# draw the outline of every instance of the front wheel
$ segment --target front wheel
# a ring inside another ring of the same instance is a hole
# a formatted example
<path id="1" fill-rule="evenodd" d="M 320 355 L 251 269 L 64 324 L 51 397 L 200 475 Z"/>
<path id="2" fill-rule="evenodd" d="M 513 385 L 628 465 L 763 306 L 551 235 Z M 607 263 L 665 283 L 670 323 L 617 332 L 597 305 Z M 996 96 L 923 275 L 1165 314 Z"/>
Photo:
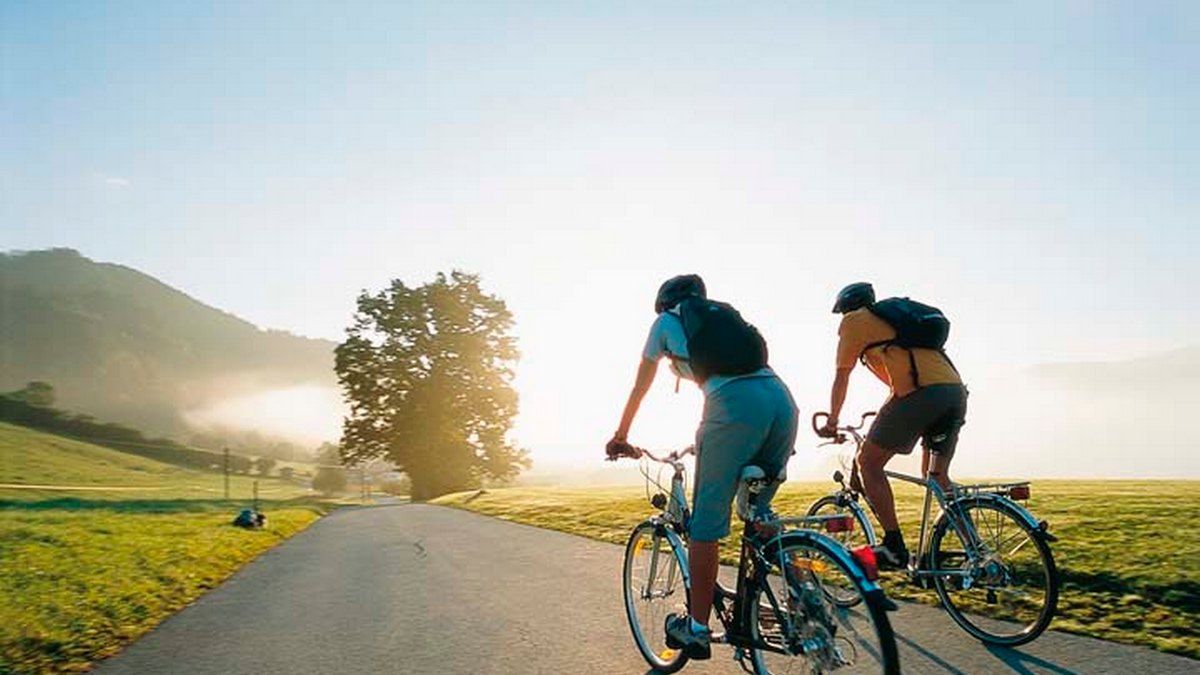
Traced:
<path id="1" fill-rule="evenodd" d="M 964 500 L 953 507 L 965 515 L 967 532 L 961 534 L 953 527 L 947 513 L 938 521 L 930 540 L 930 569 L 953 571 L 957 574 L 933 575 L 935 588 L 943 605 L 956 623 L 970 634 L 983 642 L 1006 646 L 1020 645 L 1034 640 L 1047 628 L 1055 612 L 1058 594 L 1058 577 L 1052 553 L 1044 539 L 1012 505 L 1000 501 Z M 968 546 L 963 542 L 964 535 L 975 540 L 975 546 Z M 967 553 L 968 548 L 978 548 L 978 553 L 973 560 Z"/>
<path id="2" fill-rule="evenodd" d="M 836 493 L 825 496 L 818 500 L 808 509 L 807 516 L 818 516 L 849 515 L 854 518 L 852 528 L 827 535 L 849 550 L 865 546 L 873 546 L 877 543 L 874 531 L 864 509 L 854 500 L 844 493 Z M 837 590 L 833 599 L 840 604 L 850 606 L 860 601 L 862 597 L 856 592 L 852 590 L 843 593 Z"/>
<path id="3" fill-rule="evenodd" d="M 784 536 L 780 546 L 766 553 L 769 570 L 765 587 L 754 589 L 749 601 L 757 610 L 749 619 L 750 637 L 760 648 L 752 651 L 752 661 L 756 675 L 780 675 L 790 673 L 823 673 L 830 672 L 899 674 L 900 668 L 895 637 L 884 606 L 885 598 L 879 586 L 866 580 L 859 566 L 841 546 L 827 537 L 811 532 L 799 532 Z"/>
<path id="4" fill-rule="evenodd" d="M 665 622 L 670 613 L 687 613 L 687 591 L 680 563 L 685 558 L 675 550 L 675 545 L 660 526 L 647 520 L 634 528 L 626 545 L 623 569 L 624 598 L 628 621 L 635 642 L 644 659 L 657 671 L 670 674 L 681 669 L 688 661 L 683 651 L 670 648 L 666 645 Z"/>

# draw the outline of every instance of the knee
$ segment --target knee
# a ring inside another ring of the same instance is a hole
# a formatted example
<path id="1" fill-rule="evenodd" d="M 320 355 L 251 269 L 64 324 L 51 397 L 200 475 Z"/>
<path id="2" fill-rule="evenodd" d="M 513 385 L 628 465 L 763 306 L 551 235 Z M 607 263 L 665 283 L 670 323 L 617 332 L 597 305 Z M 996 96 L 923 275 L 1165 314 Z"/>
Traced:
<path id="1" fill-rule="evenodd" d="M 891 454 L 885 452 L 872 444 L 869 443 L 864 446 L 857 459 L 859 468 L 865 474 L 877 475 L 882 472 Z"/>

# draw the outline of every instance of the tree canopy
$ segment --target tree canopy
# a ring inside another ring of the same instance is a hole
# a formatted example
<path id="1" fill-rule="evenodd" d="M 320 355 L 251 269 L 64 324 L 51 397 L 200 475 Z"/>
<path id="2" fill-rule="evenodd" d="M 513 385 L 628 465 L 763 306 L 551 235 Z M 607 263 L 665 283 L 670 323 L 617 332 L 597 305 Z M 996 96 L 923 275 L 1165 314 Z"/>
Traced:
<path id="1" fill-rule="evenodd" d="M 515 339 L 510 333 L 514 319 L 501 298 L 483 292 L 478 275 L 454 272 L 415 288 L 395 280 L 381 292 L 360 294 L 354 319 L 336 353 L 336 371 L 351 412 L 343 421 L 342 456 L 349 464 L 385 457 L 411 478 L 413 500 L 423 500 L 451 491 L 472 488 L 483 478 L 508 479 L 530 464 L 525 453 L 506 439 L 517 411 L 518 397 L 511 384 L 518 353 Z"/>

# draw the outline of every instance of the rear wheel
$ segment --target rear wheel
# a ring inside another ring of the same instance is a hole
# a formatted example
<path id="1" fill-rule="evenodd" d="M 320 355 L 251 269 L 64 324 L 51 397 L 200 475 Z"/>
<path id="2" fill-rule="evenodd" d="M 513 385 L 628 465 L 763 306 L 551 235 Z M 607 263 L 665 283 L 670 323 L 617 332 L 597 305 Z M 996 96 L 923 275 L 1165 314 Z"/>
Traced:
<path id="1" fill-rule="evenodd" d="M 938 521 L 930 540 L 931 569 L 963 571 L 969 575 L 933 575 L 935 588 L 943 604 L 955 622 L 974 637 L 988 643 L 1009 646 L 1024 644 L 1038 637 L 1048 626 L 1056 609 L 1058 590 L 1057 572 L 1051 551 L 1041 535 L 1011 506 L 1002 502 L 984 501 L 962 501 L 958 505 L 974 526 L 982 558 L 971 563 L 962 539 L 945 515 Z"/>
<path id="2" fill-rule="evenodd" d="M 636 644 L 644 659 L 656 670 L 666 673 L 676 672 L 686 664 L 687 658 L 682 651 L 669 648 L 665 640 L 665 618 L 672 613 L 687 613 L 687 593 L 680 564 L 671 540 L 663 534 L 658 525 L 648 521 L 635 527 L 627 543 L 623 568 L 624 599 L 629 625 Z"/>
<path id="3" fill-rule="evenodd" d="M 900 670 L 895 637 L 884 607 L 884 595 L 877 585 L 866 581 L 852 558 L 834 540 L 812 533 L 801 536 L 786 536 L 779 550 L 770 553 L 769 588 L 757 588 L 748 600 L 758 609 L 749 622 L 751 640 L 766 647 L 752 651 L 752 661 L 757 675 L 809 674 L 830 672 L 899 674 Z M 846 603 L 834 601 L 835 597 L 849 599 Z"/>
<path id="4" fill-rule="evenodd" d="M 850 515 L 854 518 L 853 528 L 841 532 L 826 534 L 848 550 L 875 543 L 873 530 L 865 512 L 857 502 L 839 494 L 830 494 L 816 501 L 808 510 L 808 515 L 815 516 Z M 853 590 L 843 593 L 834 589 L 829 589 L 836 594 L 832 598 L 840 604 L 851 606 L 862 600 L 861 596 Z"/>

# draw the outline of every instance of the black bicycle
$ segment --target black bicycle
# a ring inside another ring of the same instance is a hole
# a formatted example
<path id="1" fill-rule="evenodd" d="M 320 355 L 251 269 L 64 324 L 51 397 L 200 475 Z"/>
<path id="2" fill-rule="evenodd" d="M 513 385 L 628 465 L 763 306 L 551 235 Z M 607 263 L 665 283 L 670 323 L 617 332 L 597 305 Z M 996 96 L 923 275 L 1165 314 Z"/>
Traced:
<path id="1" fill-rule="evenodd" d="M 785 518 L 759 514 L 756 505 L 758 493 L 771 482 L 760 467 L 750 466 L 743 471 L 736 507 L 743 523 L 735 589 L 717 583 L 713 611 L 725 630 L 712 636 L 714 644 L 729 644 L 744 671 L 759 674 L 850 672 L 899 674 L 899 659 L 893 631 L 885 610 L 890 604 L 878 584 L 874 558 L 864 551 L 851 552 L 814 528 L 835 532 L 854 525 L 851 517 L 844 515 Z M 641 459 L 648 487 L 657 487 L 649 501 L 659 512 L 634 527 L 627 542 L 623 570 L 624 603 L 634 640 L 645 660 L 659 672 L 674 673 L 686 665 L 687 655 L 666 645 L 665 620 L 670 613 L 687 613 L 690 582 L 687 548 L 689 514 L 684 486 L 685 468 L 682 460 L 693 448 L 660 457 L 630 445 L 624 456 Z M 669 488 L 650 476 L 650 462 L 674 470 Z M 834 601 L 852 595 L 857 601 L 852 606 Z"/>

